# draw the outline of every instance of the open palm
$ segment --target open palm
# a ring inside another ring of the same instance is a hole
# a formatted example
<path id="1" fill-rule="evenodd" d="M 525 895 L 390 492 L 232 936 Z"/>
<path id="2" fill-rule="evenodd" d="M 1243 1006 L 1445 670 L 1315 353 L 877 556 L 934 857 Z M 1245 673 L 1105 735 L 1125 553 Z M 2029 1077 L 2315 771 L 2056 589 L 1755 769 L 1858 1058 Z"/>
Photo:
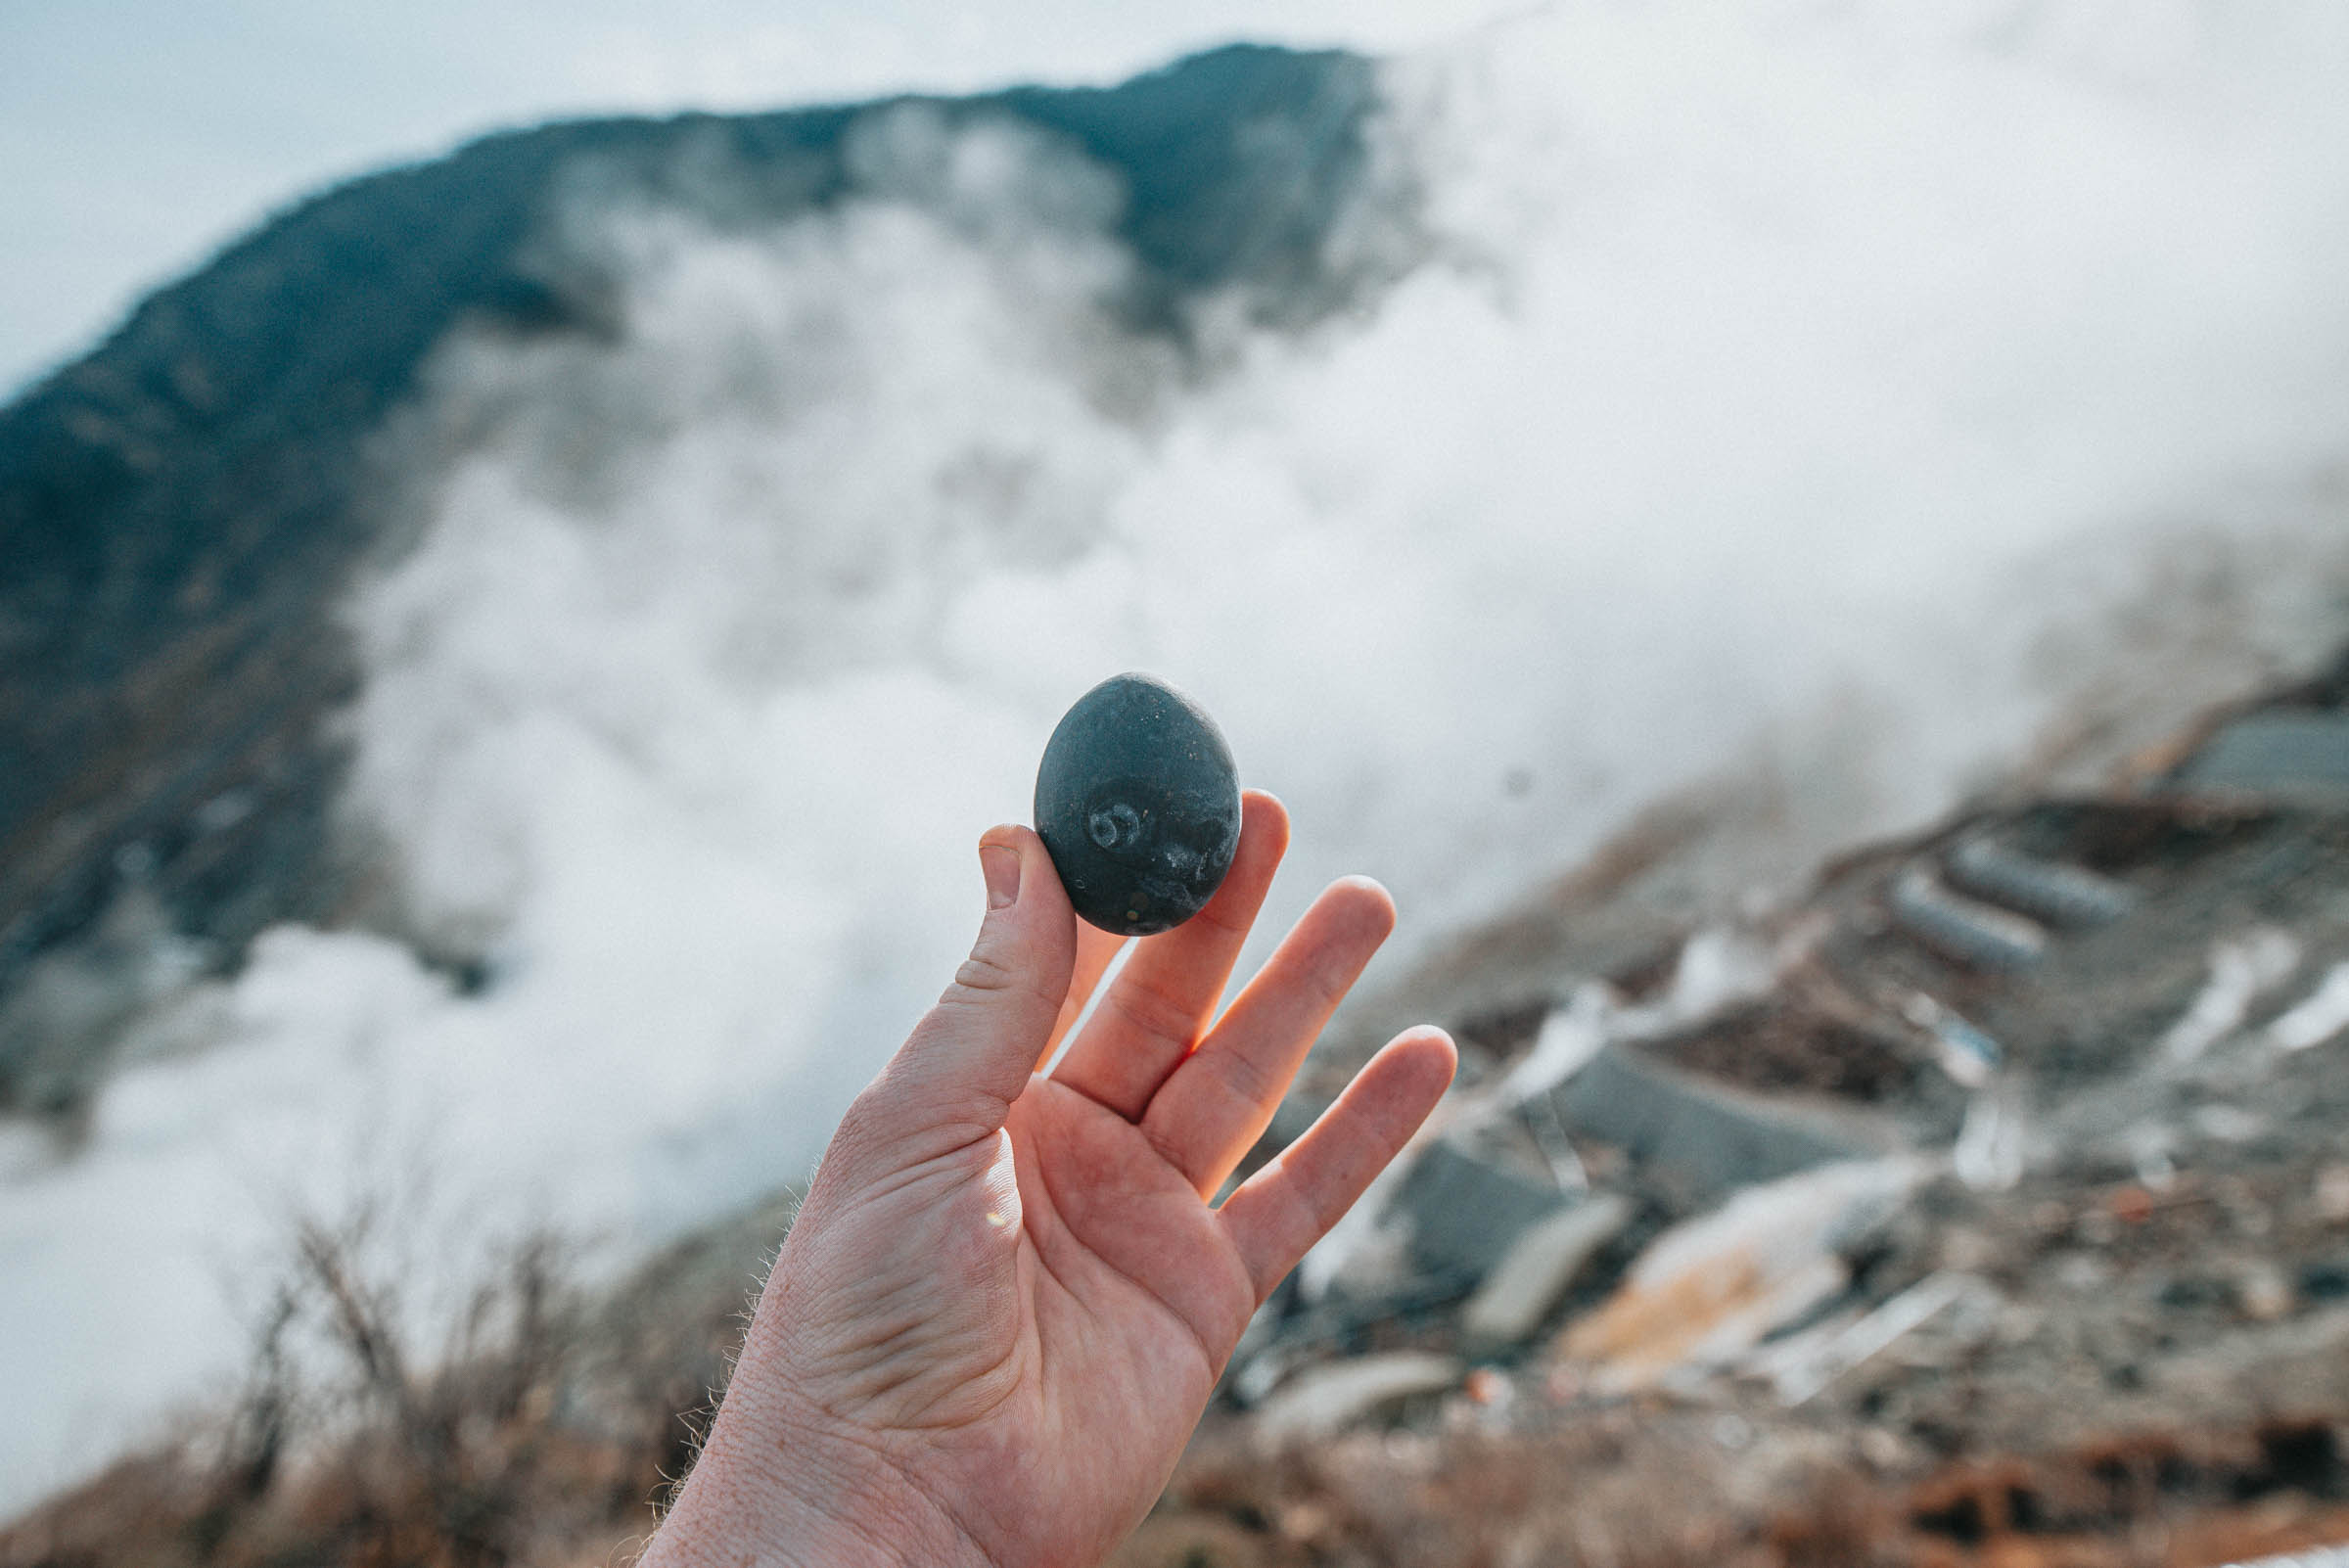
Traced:
<path id="1" fill-rule="evenodd" d="M 1449 1083 L 1454 1056 L 1440 1031 L 1411 1031 L 1392 1041 L 1307 1135 L 1214 1208 L 1210 1201 L 1265 1128 L 1314 1037 L 1393 924 L 1392 903 L 1373 883 L 1349 879 L 1328 889 L 1221 1019 L 1215 1009 L 1287 841 L 1286 816 L 1271 797 L 1250 794 L 1233 870 L 1209 907 L 1184 927 L 1141 943 L 1048 1078 L 1041 1068 L 1122 945 L 1076 922 L 1042 845 L 1028 829 L 996 829 L 981 844 L 991 906 L 973 955 L 949 991 L 842 1123 L 765 1290 L 706 1454 L 651 1554 L 675 1561 L 1097 1563 L 1157 1497 L 1252 1311 L 1402 1146 Z"/>

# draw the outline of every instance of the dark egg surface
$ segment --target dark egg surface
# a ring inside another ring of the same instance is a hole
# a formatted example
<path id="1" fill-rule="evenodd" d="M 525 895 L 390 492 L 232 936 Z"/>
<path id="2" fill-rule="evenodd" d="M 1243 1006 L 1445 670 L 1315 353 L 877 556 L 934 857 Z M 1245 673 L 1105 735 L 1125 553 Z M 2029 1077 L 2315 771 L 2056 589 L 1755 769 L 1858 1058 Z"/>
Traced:
<path id="1" fill-rule="evenodd" d="M 1083 695 L 1061 719 L 1046 746 L 1036 781 L 1035 822 L 1078 915 L 1100 928 L 1123 935 L 1149 935 L 1170 929 L 1194 915 L 1213 896 L 1230 867 L 1239 838 L 1241 815 L 1237 776 L 1230 751 L 1213 720 L 1190 699 L 1150 675 L 1127 672 L 1104 681 Z"/>

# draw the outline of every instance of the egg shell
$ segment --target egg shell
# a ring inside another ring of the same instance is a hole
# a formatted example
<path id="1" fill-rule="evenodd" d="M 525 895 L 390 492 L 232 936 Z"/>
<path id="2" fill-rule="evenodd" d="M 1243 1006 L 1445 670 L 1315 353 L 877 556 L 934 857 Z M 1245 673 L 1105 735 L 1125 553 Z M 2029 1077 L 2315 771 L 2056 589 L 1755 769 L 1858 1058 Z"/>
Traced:
<path id="1" fill-rule="evenodd" d="M 1204 906 L 1226 876 L 1236 851 L 1241 818 L 1237 773 L 1229 748 L 1212 718 L 1191 699 L 1154 676 L 1129 671 L 1107 679 L 1081 697 L 1058 723 L 1045 749 L 1036 780 L 1034 819 L 1077 914 L 1096 926 L 1120 935 L 1142 936 L 1173 929 Z"/>

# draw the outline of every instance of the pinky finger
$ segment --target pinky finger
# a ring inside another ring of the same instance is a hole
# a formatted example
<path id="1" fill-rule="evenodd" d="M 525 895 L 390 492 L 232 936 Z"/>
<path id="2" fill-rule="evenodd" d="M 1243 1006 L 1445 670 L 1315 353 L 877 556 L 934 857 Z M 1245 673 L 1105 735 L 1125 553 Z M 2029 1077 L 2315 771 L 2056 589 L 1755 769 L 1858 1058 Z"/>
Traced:
<path id="1" fill-rule="evenodd" d="M 1260 1303 L 1337 1222 L 1403 1148 L 1442 1096 L 1457 1065 L 1453 1043 L 1440 1029 L 1422 1028 L 1405 1032 L 1381 1050 L 1312 1128 L 1230 1195 L 1218 1214 L 1247 1268 Z"/>

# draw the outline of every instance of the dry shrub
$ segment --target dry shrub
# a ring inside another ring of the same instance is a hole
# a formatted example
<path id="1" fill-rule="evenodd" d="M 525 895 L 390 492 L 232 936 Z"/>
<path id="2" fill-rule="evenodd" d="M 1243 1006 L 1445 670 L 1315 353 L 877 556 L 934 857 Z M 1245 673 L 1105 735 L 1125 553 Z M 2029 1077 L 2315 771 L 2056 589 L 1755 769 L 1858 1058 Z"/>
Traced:
<path id="1" fill-rule="evenodd" d="M 230 1405 L 167 1447 L 130 1458 L 0 1532 L 0 1568 L 195 1568 L 334 1563 L 378 1568 L 488 1568 L 509 1563 L 605 1563 L 655 1525 L 654 1504 L 691 1461 L 699 1413 L 712 1408 L 736 1331 L 751 1268 L 703 1268 L 709 1289 L 698 1302 L 653 1292 L 663 1320 L 655 1333 L 641 1319 L 643 1280 L 594 1301 L 575 1282 L 576 1252 L 553 1233 L 530 1233 L 496 1251 L 494 1266 L 433 1335 L 422 1334 L 400 1289 L 404 1272 L 378 1248 L 379 1212 L 369 1207 L 339 1222 L 299 1222 L 284 1271 L 257 1316 L 245 1385 Z"/>
<path id="2" fill-rule="evenodd" d="M 400 1300 L 405 1271 L 384 1262 L 373 1216 L 296 1228 L 286 1268 L 255 1314 L 253 1352 L 241 1393 L 180 1444 L 131 1458 L 0 1533 L 0 1568 L 272 1568 L 321 1564 L 468 1568 L 511 1563 L 595 1565 L 623 1561 L 654 1524 L 653 1502 L 692 1460 L 697 1425 L 677 1412 L 712 1409 L 742 1321 L 746 1291 L 790 1219 L 787 1201 L 674 1246 L 616 1288 L 586 1293 L 571 1250 L 548 1234 L 522 1236 L 429 1336 Z M 1452 1408 L 1432 1429 L 1359 1430 L 1272 1453 L 1258 1447 L 1246 1422 L 1219 1415 L 1198 1436 L 1151 1522 L 1114 1557 L 1115 1568 L 2183 1568 L 2349 1536 L 2349 1446 L 2342 1426 L 2321 1411 L 2191 1434 L 2139 1433 L 2045 1454 L 1963 1456 L 1930 1475 L 1875 1475 L 1845 1460 L 1835 1434 L 1766 1425 L 1733 1451 L 1723 1446 L 1713 1412 L 1643 1401 L 1493 1429 Z M 1763 1460 L 1773 1485 L 1746 1486 Z"/>

